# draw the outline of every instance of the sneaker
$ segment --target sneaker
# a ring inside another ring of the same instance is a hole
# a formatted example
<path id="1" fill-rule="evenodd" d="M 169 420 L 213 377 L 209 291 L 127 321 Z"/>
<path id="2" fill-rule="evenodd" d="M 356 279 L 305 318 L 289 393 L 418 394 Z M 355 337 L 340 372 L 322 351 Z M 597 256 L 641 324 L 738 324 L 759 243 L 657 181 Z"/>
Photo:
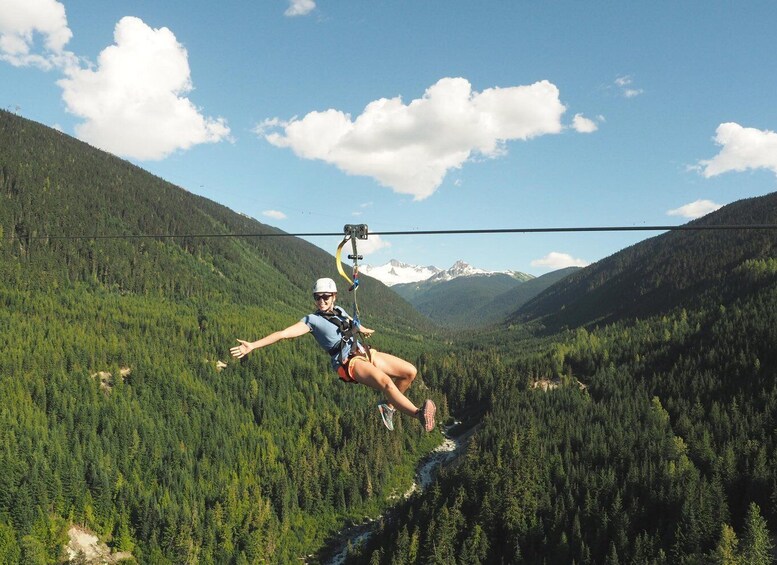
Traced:
<path id="1" fill-rule="evenodd" d="M 384 402 L 379 402 L 378 407 L 382 420 L 384 424 L 388 430 L 393 431 L 394 429 L 393 419 L 396 412 L 396 409 L 390 406 Z"/>
<path id="2" fill-rule="evenodd" d="M 417 416 L 424 426 L 425 430 L 429 432 L 433 430 L 435 426 L 435 419 L 436 407 L 434 403 L 431 399 L 427 399 L 420 410 L 418 411 Z"/>

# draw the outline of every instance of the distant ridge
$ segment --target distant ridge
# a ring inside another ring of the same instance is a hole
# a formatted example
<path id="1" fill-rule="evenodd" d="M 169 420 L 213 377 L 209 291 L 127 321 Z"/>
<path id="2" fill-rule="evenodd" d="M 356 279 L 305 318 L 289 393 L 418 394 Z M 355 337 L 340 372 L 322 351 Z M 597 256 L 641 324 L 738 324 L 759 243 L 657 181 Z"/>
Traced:
<path id="1" fill-rule="evenodd" d="M 690 307 L 719 298 L 706 295 L 709 289 L 727 289 L 726 280 L 748 260 L 770 259 L 777 255 L 777 232 L 767 229 L 672 231 L 633 245 L 573 274 L 527 303 L 510 317 L 513 322 L 541 321 L 550 333 L 565 328 L 602 325 L 629 318 L 642 318 L 663 313 L 681 305 Z M 777 223 L 777 192 L 763 196 L 737 201 L 688 224 L 703 226 L 726 225 L 771 225 Z"/>
<path id="2" fill-rule="evenodd" d="M 379 280 L 389 286 L 426 281 L 433 282 L 449 281 L 455 278 L 462 277 L 477 276 L 508 275 L 518 280 L 531 280 L 532 275 L 516 271 L 488 271 L 474 267 L 462 260 L 458 260 L 448 269 L 443 269 L 433 266 L 415 266 L 393 259 L 387 263 L 379 266 L 365 265 L 361 268 L 362 272 Z"/>
<path id="3" fill-rule="evenodd" d="M 425 279 L 393 284 L 392 289 L 407 300 L 422 313 L 441 325 L 458 328 L 470 328 L 503 322 L 507 316 L 547 287 L 577 269 L 559 271 L 537 278 L 525 273 L 513 271 L 491 272 L 476 268 L 460 260 L 447 270 L 436 269 L 435 273 Z M 399 263 L 406 273 L 417 276 L 422 270 Z M 423 273 L 427 273 L 433 269 L 428 268 Z"/>

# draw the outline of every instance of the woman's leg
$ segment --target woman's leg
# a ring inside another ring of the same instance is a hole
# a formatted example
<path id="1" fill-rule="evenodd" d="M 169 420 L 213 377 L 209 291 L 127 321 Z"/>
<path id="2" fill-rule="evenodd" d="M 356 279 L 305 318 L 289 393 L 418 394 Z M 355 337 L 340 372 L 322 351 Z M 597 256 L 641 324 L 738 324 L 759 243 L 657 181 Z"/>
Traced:
<path id="1" fill-rule="evenodd" d="M 401 358 L 385 353 L 373 350 L 372 353 L 372 360 L 375 366 L 393 379 L 400 392 L 404 394 L 411 385 L 417 375 L 417 370 L 415 366 Z"/>
<path id="2" fill-rule="evenodd" d="M 394 381 L 391 376 L 382 370 L 377 366 L 361 358 L 356 358 L 351 361 L 352 376 L 357 382 L 368 386 L 383 393 L 389 403 L 407 415 L 412 416 L 416 416 L 418 409 L 403 393 Z M 409 382 L 405 387 L 409 386 Z"/>

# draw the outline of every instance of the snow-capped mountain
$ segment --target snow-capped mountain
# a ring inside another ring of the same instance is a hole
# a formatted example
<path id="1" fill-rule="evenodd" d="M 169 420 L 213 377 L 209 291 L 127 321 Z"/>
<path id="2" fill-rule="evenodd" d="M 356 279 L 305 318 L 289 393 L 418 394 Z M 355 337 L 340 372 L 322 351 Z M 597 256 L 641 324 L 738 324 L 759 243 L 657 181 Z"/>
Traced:
<path id="1" fill-rule="evenodd" d="M 467 263 L 461 260 L 458 260 L 448 269 L 437 273 L 428 279 L 431 282 L 439 282 L 448 281 L 460 277 L 469 276 L 486 275 L 493 274 L 493 273 L 473 267 Z"/>
<path id="2" fill-rule="evenodd" d="M 389 286 L 426 281 L 432 283 L 449 281 L 460 277 L 481 276 L 487 276 L 499 274 L 505 274 L 524 281 L 533 277 L 524 273 L 509 271 L 487 271 L 473 267 L 462 260 L 456 261 L 454 265 L 447 270 L 443 270 L 433 266 L 422 267 L 411 265 L 392 259 L 389 263 L 376 267 L 365 265 L 361 267 L 361 272 L 379 280 Z"/>
<path id="3" fill-rule="evenodd" d="M 359 268 L 361 272 L 374 278 L 379 280 L 388 286 L 392 286 L 398 284 L 417 282 L 426 280 L 442 272 L 439 268 L 432 266 L 423 267 L 419 266 L 409 265 L 393 259 L 390 262 L 383 265 L 374 267 L 369 265 L 364 265 Z"/>
<path id="4" fill-rule="evenodd" d="M 558 271 L 538 278 L 520 271 L 488 271 L 474 267 L 461 260 L 445 271 L 432 266 L 420 267 L 393 260 L 386 264 L 376 267 L 368 265 L 361 266 L 362 272 L 383 282 L 422 313 L 439 324 L 454 327 L 468 327 L 501 322 L 526 302 L 574 270 Z"/>

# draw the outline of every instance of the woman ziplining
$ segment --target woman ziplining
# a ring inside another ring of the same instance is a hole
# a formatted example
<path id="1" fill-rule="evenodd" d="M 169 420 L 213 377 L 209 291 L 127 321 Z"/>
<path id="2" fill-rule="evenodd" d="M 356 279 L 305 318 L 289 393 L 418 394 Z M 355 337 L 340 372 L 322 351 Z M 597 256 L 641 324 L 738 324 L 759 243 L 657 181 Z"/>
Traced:
<path id="1" fill-rule="evenodd" d="M 393 419 L 397 410 L 409 416 L 419 419 L 427 432 L 434 430 L 436 407 L 431 399 L 426 399 L 421 408 L 417 407 L 404 395 L 416 377 L 417 371 L 414 365 L 398 357 L 378 351 L 368 345 L 361 343 L 360 336 L 369 337 L 375 331 L 360 324 L 356 293 L 359 284 L 358 262 L 362 257 L 358 255 L 356 240 L 368 238 L 368 228 L 366 224 L 344 226 L 345 237 L 338 247 L 336 253 L 337 270 L 351 284 L 349 291 L 353 292 L 353 319 L 340 307 L 335 305 L 337 294 L 336 283 L 330 278 L 320 278 L 314 283 L 313 298 L 317 308 L 315 312 L 304 317 L 297 323 L 254 342 L 250 342 L 238 339 L 239 345 L 230 349 L 233 357 L 242 358 L 253 350 L 267 346 L 283 339 L 293 339 L 312 332 L 317 342 L 331 357 L 332 367 L 344 382 L 363 384 L 383 393 L 384 399 L 379 402 L 378 407 L 384 425 L 390 430 L 394 429 Z M 352 281 L 343 270 L 341 258 L 342 249 L 350 239 L 354 254 L 347 256 L 354 261 Z"/>
<path id="2" fill-rule="evenodd" d="M 383 421 L 388 430 L 394 430 L 393 417 L 397 410 L 421 421 L 427 432 L 434 430 L 436 406 L 430 398 L 419 409 L 404 395 L 416 377 L 417 371 L 414 365 L 400 358 L 377 350 L 359 342 L 359 334 L 369 337 L 375 332 L 354 320 L 340 307 L 335 305 L 337 294 L 336 284 L 330 277 L 316 280 L 313 290 L 313 298 L 317 308 L 315 312 L 304 317 L 296 323 L 282 330 L 274 332 L 254 342 L 238 339 L 239 345 L 230 349 L 232 356 L 239 359 L 244 357 L 254 350 L 268 346 L 284 339 L 293 339 L 312 332 L 317 342 L 331 357 L 332 367 L 344 382 L 363 384 L 383 393 L 385 398 L 378 406 Z"/>

